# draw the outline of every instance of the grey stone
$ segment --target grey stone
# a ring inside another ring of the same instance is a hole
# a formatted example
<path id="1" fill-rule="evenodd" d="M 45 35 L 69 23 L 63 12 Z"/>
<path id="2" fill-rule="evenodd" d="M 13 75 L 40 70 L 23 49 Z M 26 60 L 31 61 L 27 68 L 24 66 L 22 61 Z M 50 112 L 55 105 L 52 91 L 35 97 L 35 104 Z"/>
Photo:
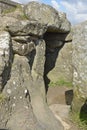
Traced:
<path id="1" fill-rule="evenodd" d="M 61 21 L 60 31 L 64 33 L 65 32 L 69 32 L 71 27 L 71 25 L 67 18 L 65 13 L 61 12 L 59 12 L 60 21 Z"/>
<path id="2" fill-rule="evenodd" d="M 21 35 L 25 35 L 25 36 L 30 34 L 31 35 L 41 36 L 45 33 L 47 29 L 46 30 L 46 25 L 41 24 L 35 21 L 21 20 L 23 21 L 18 21 L 11 24 L 10 23 L 10 27 L 9 24 L 6 28 L 7 32 L 8 30 L 10 34 L 14 36 Z"/>
<path id="3" fill-rule="evenodd" d="M 29 42 L 25 43 L 27 42 L 23 43 L 15 42 L 16 41 L 12 40 L 12 45 L 13 51 L 14 53 L 24 56 L 22 55 L 27 55 L 28 54 L 35 49 L 35 43 L 33 41 Z"/>
<path id="4" fill-rule="evenodd" d="M 40 36 L 41 36 L 45 33 L 47 29 L 46 25 L 44 25 L 35 21 L 23 20 L 19 20 L 16 18 L 4 16 L 5 17 L 1 17 L 0 20 L 0 30 L 5 30 L 9 32 L 12 36 L 20 36 L 18 35 L 22 36 L 26 36 L 30 34 L 30 35 L 34 35 L 39 37 Z"/>
<path id="5" fill-rule="evenodd" d="M 6 0 L 2 1 L 4 0 L 0 0 L 0 14 L 4 12 L 5 11 L 15 9 L 17 7 L 18 3 L 8 0 Z"/>
<path id="6" fill-rule="evenodd" d="M 30 36 L 16 36 L 11 38 L 17 42 L 25 43 L 26 42 L 29 40 L 30 40 Z"/>
<path id="7" fill-rule="evenodd" d="M 30 82 L 33 81 L 29 79 L 30 75 L 30 70 L 28 62 L 28 60 L 27 58 L 23 56 L 15 55 L 14 57 L 14 61 L 12 65 L 11 75 L 10 79 L 6 85 L 4 89 L 3 94 L 6 98 L 10 99 L 9 101 L 9 105 L 7 105 L 8 110 L 10 110 L 10 112 L 6 122 L 3 122 L 7 125 L 5 127 L 9 129 L 16 130 L 14 129 L 19 130 L 19 129 L 23 130 L 28 130 L 26 129 L 35 130 L 41 130 L 41 128 L 38 123 L 33 113 L 33 112 L 30 102 L 31 98 L 30 100 L 30 94 L 29 96 L 31 89 L 32 91 L 32 86 Z M 29 90 L 28 85 L 30 85 L 31 86 Z M 30 81 L 26 82 L 26 79 Z M 7 116 L 6 114 L 4 118 Z M 2 116 L 4 115 L 2 114 L 1 114 Z M 10 115 L 10 119 L 9 117 Z M 28 83 L 30 84 L 27 84 Z"/>
<path id="8" fill-rule="evenodd" d="M 2 90 L 7 81 L 7 80 L 9 77 L 10 68 L 12 60 L 12 55 L 11 42 L 11 38 L 8 32 L 2 31 L 0 33 L 0 92 Z"/>
<path id="9" fill-rule="evenodd" d="M 42 24 L 47 25 L 49 33 L 50 32 L 69 32 L 70 30 L 70 24 L 66 17 L 64 13 L 60 14 L 60 13 L 50 6 L 36 2 L 30 2 L 29 4 L 25 5 L 24 10 L 25 14 L 28 18 L 29 20 L 33 20 L 37 21 Z"/>
<path id="10" fill-rule="evenodd" d="M 35 116 L 37 117 L 37 119 L 41 126 L 43 126 L 43 128 L 47 130 L 51 130 L 56 129 L 54 130 L 61 129 L 61 130 L 64 128 L 61 125 L 61 123 L 55 119 L 54 115 L 52 113 L 49 109 L 47 103 L 46 105 L 45 87 L 43 77 L 44 72 L 45 56 L 45 42 L 43 40 L 39 40 L 41 41 L 38 41 L 38 45 L 36 49 L 36 55 L 34 60 L 32 70 L 32 74 L 31 72 L 33 79 L 33 85 L 35 88 L 31 94 L 32 99 L 31 102 Z M 40 115 L 40 116 L 37 115 L 41 114 Z M 37 101 L 38 99 L 38 103 Z"/>
<path id="11" fill-rule="evenodd" d="M 87 35 L 86 37 L 87 31 L 87 21 L 85 22 L 84 22 L 80 24 L 73 27 L 73 39 L 72 43 L 73 51 L 72 56 L 73 72 L 73 83 L 75 96 L 73 97 L 75 98 L 73 102 L 73 107 L 77 110 L 78 108 L 79 112 L 82 105 L 85 101 L 87 98 Z M 80 103 L 77 103 L 78 102 Z"/>

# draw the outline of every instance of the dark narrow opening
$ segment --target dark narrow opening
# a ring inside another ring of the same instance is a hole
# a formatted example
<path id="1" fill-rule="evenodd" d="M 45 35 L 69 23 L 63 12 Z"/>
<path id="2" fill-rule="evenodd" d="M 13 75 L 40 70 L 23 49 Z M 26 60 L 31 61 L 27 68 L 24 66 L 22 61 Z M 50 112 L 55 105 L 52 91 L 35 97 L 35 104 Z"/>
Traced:
<path id="1" fill-rule="evenodd" d="M 48 87 L 48 85 L 50 82 L 50 80 L 47 76 L 47 75 L 55 66 L 56 61 L 59 53 L 62 47 L 64 46 L 65 42 L 64 43 L 66 35 L 67 34 L 55 33 L 46 32 L 44 36 L 44 39 L 46 43 L 46 51 L 45 55 L 46 59 L 44 69 L 44 78 L 46 90 L 46 94 L 48 90 L 49 85 Z"/>
<path id="2" fill-rule="evenodd" d="M 80 116 L 79 114 L 80 117 L 80 120 L 86 124 L 87 126 L 87 98 L 81 108 L 80 112 Z"/>
<path id="3" fill-rule="evenodd" d="M 71 105 L 73 100 L 74 92 L 73 94 L 73 89 L 71 89 L 66 91 L 65 92 L 65 100 L 67 105 Z"/>

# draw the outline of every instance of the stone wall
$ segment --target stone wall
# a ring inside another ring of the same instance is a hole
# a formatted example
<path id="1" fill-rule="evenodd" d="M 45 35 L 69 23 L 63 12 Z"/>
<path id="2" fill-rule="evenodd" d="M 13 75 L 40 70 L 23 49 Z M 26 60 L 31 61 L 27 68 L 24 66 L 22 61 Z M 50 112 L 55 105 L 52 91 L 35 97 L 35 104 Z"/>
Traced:
<path id="1" fill-rule="evenodd" d="M 52 58 L 53 64 L 53 66 L 49 69 L 51 70 L 54 66 L 59 48 L 62 46 L 66 36 L 69 32 L 71 27 L 70 23 L 66 17 L 65 14 L 61 15 L 60 16 L 60 12 L 57 11 L 53 8 L 47 5 L 38 3 L 36 2 L 30 2 L 30 3 L 24 6 L 24 10 L 23 11 L 19 10 L 18 12 L 14 11 L 14 16 L 13 13 L 9 16 L 10 13 L 5 14 L 7 15 L 0 16 L 0 98 L 0 129 L 23 130 L 64 130 L 64 128 L 60 121 L 56 119 L 54 115 L 50 110 L 47 103 L 46 97 L 46 93 L 44 81 L 44 69 L 48 67 L 46 63 L 48 63 L 49 55 L 51 57 L 55 57 L 53 62 L 53 58 Z M 23 17 L 23 19 L 19 19 L 20 12 Z M 60 38 L 60 34 L 62 38 L 63 37 L 64 37 L 63 42 Z M 52 37 L 52 41 L 50 40 L 50 36 Z"/>

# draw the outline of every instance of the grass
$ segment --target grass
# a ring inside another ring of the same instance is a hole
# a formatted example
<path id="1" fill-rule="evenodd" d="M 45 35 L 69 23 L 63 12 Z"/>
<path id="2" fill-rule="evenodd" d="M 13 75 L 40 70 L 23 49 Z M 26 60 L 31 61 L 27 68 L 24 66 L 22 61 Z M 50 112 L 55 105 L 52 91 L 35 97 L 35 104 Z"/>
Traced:
<path id="1" fill-rule="evenodd" d="M 69 114 L 71 115 L 70 116 L 72 120 L 72 122 L 74 122 L 79 129 L 82 130 L 87 130 L 87 120 L 81 120 L 79 116 L 79 112 L 73 112 Z"/>
<path id="2" fill-rule="evenodd" d="M 65 81 L 64 79 L 61 79 L 56 82 L 51 82 L 49 83 L 49 87 L 62 86 L 72 87 L 72 82 Z"/>
<path id="3" fill-rule="evenodd" d="M 0 94 L 0 103 L 4 102 L 6 98 L 3 94 Z"/>

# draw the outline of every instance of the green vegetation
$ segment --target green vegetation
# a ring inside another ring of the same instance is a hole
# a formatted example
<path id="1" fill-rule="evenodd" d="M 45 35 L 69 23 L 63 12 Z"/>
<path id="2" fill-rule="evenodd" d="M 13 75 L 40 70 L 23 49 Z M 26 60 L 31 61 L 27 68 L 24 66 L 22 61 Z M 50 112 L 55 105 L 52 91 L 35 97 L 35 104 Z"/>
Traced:
<path id="1" fill-rule="evenodd" d="M 49 87 L 62 86 L 72 87 L 72 82 L 65 81 L 64 79 L 61 79 L 56 82 L 51 82 L 49 83 Z"/>
<path id="2" fill-rule="evenodd" d="M 17 9 L 15 8 L 11 8 L 3 10 L 3 14 L 5 14 L 13 12 Z"/>
<path id="3" fill-rule="evenodd" d="M 5 14 L 3 15 L 15 12 L 14 15 L 16 14 L 18 19 L 21 20 L 27 20 L 28 19 L 26 15 L 24 14 L 23 9 L 21 5 L 17 5 L 17 7 L 15 8 L 12 7 L 8 9 L 3 10 L 3 14 Z M 17 14 L 16 12 L 17 10 Z M 18 15 L 18 13 L 19 13 L 19 14 Z"/>
<path id="4" fill-rule="evenodd" d="M 6 98 L 6 97 L 2 94 L 0 94 L 0 104 L 2 101 L 3 103 Z"/>
<path id="5" fill-rule="evenodd" d="M 13 12 L 17 9 L 20 9 L 18 10 L 22 11 L 22 9 L 21 5 L 17 5 L 17 7 L 11 7 L 7 9 L 3 10 L 3 14 L 5 14 Z"/>
<path id="6" fill-rule="evenodd" d="M 26 15 L 23 13 L 24 14 L 20 15 L 20 20 L 27 20 L 28 19 Z"/>
<path id="7" fill-rule="evenodd" d="M 81 120 L 80 117 L 79 112 L 74 112 L 70 113 L 70 115 L 73 123 L 74 122 L 75 123 L 77 127 L 81 130 L 87 130 L 87 120 Z"/>

